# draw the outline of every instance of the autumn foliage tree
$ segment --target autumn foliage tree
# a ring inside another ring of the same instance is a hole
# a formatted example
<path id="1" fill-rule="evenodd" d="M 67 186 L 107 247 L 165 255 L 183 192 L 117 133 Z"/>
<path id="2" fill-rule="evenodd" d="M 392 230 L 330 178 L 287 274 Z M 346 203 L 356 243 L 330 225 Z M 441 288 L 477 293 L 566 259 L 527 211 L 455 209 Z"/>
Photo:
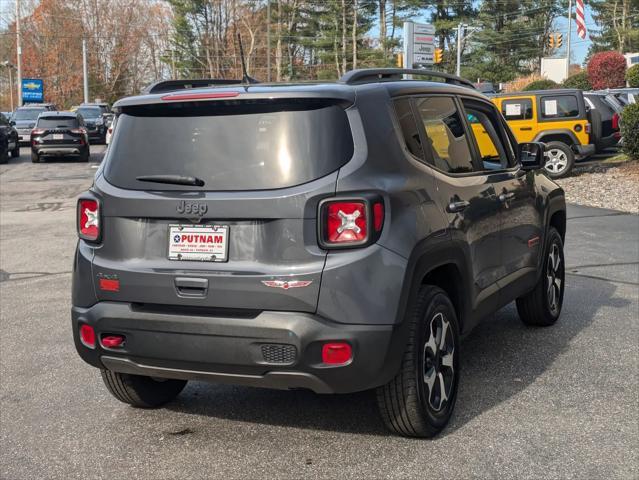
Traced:
<path id="1" fill-rule="evenodd" d="M 600 89 L 621 87 L 625 86 L 625 81 L 626 61 L 624 56 L 618 52 L 612 51 L 602 52 L 593 55 L 587 66 L 587 71 L 588 79 L 593 89 Z"/>

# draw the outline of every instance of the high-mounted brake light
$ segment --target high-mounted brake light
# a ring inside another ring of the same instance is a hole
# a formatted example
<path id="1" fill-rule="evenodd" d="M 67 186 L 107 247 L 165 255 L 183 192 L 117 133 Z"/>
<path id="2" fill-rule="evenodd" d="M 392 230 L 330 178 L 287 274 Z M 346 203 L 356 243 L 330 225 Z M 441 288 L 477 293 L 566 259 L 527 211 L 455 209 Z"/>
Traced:
<path id="1" fill-rule="evenodd" d="M 239 96 L 239 92 L 217 92 L 215 93 L 189 93 L 171 94 L 162 96 L 161 99 L 164 101 L 179 101 L 198 100 L 202 100 L 224 98 L 233 98 Z"/>
<path id="2" fill-rule="evenodd" d="M 99 202 L 94 199 L 79 199 L 77 206 L 77 224 L 78 234 L 80 238 L 89 241 L 97 241 L 100 237 L 100 211 Z"/>
<path id="3" fill-rule="evenodd" d="M 320 205 L 319 221 L 320 245 L 326 248 L 348 248 L 368 245 L 378 238 L 384 224 L 384 204 L 378 196 L 364 193 L 361 198 L 331 199 L 323 201 Z"/>

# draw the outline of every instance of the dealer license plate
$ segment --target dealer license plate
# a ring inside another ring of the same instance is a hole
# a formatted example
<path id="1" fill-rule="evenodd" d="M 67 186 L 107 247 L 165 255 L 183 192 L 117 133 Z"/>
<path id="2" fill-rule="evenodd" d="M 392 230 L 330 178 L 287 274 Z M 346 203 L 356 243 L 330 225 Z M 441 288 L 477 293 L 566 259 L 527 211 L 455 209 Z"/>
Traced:
<path id="1" fill-rule="evenodd" d="M 169 225 L 168 254 L 169 260 L 196 261 L 224 262 L 228 260 L 228 245 L 229 227 L 222 225 Z"/>

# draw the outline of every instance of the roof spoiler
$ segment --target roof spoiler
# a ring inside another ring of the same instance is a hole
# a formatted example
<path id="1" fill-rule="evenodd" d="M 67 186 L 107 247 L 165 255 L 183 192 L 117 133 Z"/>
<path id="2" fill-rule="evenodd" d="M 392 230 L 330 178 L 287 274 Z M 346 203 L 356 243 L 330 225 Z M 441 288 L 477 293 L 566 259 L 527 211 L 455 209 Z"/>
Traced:
<path id="1" fill-rule="evenodd" d="M 370 69 L 358 69 L 350 71 L 345 74 L 340 78 L 339 82 L 349 85 L 353 85 L 371 83 L 386 81 L 394 81 L 403 80 L 405 75 L 412 75 L 425 76 L 444 79 L 445 83 L 469 88 L 476 89 L 475 85 L 470 81 L 460 77 L 442 72 L 422 69 L 383 68 L 372 68 Z"/>
<path id="2" fill-rule="evenodd" d="M 183 80 L 169 80 L 157 82 L 145 88 L 141 93 L 144 94 L 153 94 L 194 88 L 211 87 L 225 85 L 242 85 L 242 79 L 185 79 Z"/>

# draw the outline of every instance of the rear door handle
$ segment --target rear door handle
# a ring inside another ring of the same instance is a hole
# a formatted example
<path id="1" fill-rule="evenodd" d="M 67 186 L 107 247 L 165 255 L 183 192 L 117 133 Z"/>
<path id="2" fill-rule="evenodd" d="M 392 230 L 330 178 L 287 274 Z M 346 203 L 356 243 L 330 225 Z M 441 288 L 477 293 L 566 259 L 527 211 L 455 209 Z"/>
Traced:
<path id="1" fill-rule="evenodd" d="M 500 194 L 498 198 L 500 202 L 504 203 L 505 202 L 514 198 L 515 197 L 515 193 L 511 192 L 507 193 L 504 193 Z"/>
<path id="2" fill-rule="evenodd" d="M 182 277 L 177 277 L 175 280 L 175 285 L 178 295 L 184 297 L 206 297 L 208 290 L 208 279 L 204 278 Z"/>
<path id="3" fill-rule="evenodd" d="M 532 127 L 520 127 L 520 130 L 525 131 L 531 131 L 532 129 Z"/>
<path id="4" fill-rule="evenodd" d="M 469 202 L 467 201 L 456 201 L 454 202 L 450 202 L 446 210 L 450 213 L 456 213 L 462 211 L 469 206 Z"/>

